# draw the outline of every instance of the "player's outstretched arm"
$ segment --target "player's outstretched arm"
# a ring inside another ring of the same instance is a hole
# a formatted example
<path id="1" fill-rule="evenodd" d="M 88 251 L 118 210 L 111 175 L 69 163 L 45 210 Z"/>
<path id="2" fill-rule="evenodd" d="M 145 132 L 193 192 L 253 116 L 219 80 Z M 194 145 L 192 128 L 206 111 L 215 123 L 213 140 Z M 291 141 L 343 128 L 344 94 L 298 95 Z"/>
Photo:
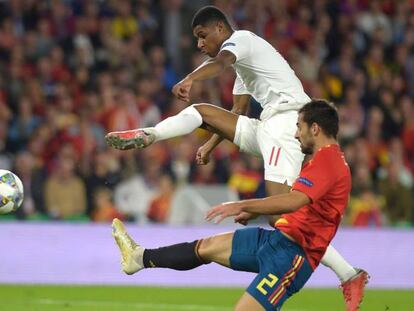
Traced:
<path id="1" fill-rule="evenodd" d="M 200 81 L 215 77 L 222 73 L 225 69 L 231 66 L 236 60 L 236 56 L 232 53 L 228 51 L 223 50 L 215 57 L 205 62 L 201 65 L 179 82 L 173 87 L 172 92 L 176 97 L 184 101 L 189 102 L 190 100 L 189 96 L 192 84 L 195 81 Z"/>
<path id="2" fill-rule="evenodd" d="M 220 223 L 224 219 L 231 216 L 237 216 L 243 212 L 266 215 L 273 215 L 277 214 L 290 213 L 311 202 L 311 199 L 305 194 L 299 191 L 292 191 L 290 193 L 272 196 L 261 199 L 254 199 L 235 202 L 227 202 L 214 207 L 206 213 L 206 220 L 210 221 L 216 218 L 216 223 Z"/>

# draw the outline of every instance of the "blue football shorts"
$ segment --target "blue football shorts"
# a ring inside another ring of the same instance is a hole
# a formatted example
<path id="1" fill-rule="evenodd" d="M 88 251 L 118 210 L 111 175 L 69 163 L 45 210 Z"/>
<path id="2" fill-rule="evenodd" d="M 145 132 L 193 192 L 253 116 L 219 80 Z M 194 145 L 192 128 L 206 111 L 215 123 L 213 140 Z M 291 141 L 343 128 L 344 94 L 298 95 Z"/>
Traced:
<path id="1" fill-rule="evenodd" d="M 260 228 L 248 228 L 235 231 L 232 243 L 232 253 L 230 257 L 230 267 L 234 270 L 259 273 L 246 290 L 252 296 L 267 310 L 279 310 L 287 298 L 300 290 L 310 277 L 313 271 L 301 247 L 287 238 L 277 229 L 271 230 L 267 230 Z"/>

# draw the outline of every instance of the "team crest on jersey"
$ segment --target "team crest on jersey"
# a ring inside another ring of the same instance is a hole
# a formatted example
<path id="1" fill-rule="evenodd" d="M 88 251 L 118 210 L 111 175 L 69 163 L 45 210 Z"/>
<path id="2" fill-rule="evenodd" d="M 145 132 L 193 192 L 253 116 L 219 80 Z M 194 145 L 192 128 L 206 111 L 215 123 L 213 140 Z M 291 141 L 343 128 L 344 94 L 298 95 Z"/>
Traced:
<path id="1" fill-rule="evenodd" d="M 224 44 L 223 44 L 222 48 L 229 46 L 236 46 L 236 44 L 232 42 L 228 42 Z"/>
<path id="2" fill-rule="evenodd" d="M 313 186 L 313 182 L 308 179 L 304 177 L 299 177 L 297 181 L 298 182 L 303 184 L 309 187 L 312 187 Z"/>

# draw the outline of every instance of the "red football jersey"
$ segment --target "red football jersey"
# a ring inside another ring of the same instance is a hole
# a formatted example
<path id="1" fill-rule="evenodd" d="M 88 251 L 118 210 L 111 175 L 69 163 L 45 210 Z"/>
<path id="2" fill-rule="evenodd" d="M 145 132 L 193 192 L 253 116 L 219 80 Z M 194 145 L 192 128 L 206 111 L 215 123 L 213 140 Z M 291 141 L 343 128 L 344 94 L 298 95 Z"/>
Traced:
<path id="1" fill-rule="evenodd" d="M 303 248 L 310 263 L 313 269 L 317 267 L 327 248 L 334 236 L 340 223 L 342 216 L 348 203 L 351 187 L 351 177 L 350 170 L 338 145 L 334 144 L 323 147 L 316 152 L 312 160 L 305 164 L 301 171 L 299 176 L 295 181 L 292 187 L 292 191 L 296 190 L 305 194 L 311 199 L 311 203 L 300 208 L 293 213 L 283 214 L 281 218 L 276 222 L 275 227 L 294 238 Z"/>

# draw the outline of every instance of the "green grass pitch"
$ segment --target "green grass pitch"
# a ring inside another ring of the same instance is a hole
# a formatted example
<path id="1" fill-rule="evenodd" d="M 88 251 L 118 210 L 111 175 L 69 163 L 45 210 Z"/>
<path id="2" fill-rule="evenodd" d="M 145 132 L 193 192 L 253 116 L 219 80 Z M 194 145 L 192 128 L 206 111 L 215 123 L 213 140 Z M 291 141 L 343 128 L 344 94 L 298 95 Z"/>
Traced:
<path id="1" fill-rule="evenodd" d="M 243 292 L 243 289 L 226 288 L 182 288 L 102 286 L 63 286 L 17 285 L 0 285 L 0 310 L 9 311 L 115 311 L 152 311 L 156 310 L 163 311 L 229 311 Z M 305 289 L 294 296 L 285 304 L 283 310 L 290 311 L 321 311 L 344 310 L 341 291 L 333 289 Z M 414 302 L 414 291 L 392 290 L 367 290 L 361 310 L 384 311 L 413 310 Z"/>

